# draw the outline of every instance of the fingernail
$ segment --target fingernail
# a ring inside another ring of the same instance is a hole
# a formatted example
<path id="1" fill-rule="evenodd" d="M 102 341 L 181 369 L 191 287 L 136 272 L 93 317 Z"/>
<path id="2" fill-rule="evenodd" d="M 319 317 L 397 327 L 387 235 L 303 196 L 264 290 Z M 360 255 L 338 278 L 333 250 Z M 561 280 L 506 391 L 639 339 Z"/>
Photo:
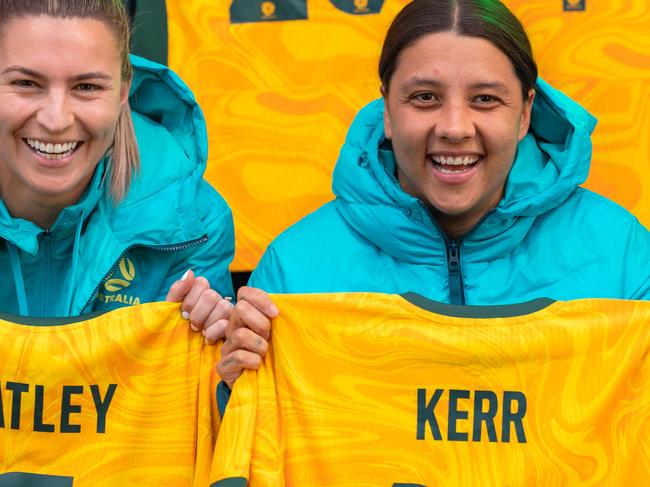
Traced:
<path id="1" fill-rule="evenodd" d="M 195 332 L 199 332 L 197 331 L 201 330 L 192 323 L 190 323 L 190 325 L 191 329 Z"/>
<path id="2" fill-rule="evenodd" d="M 233 298 L 231 296 L 227 296 L 222 299 L 225 299 L 227 301 L 231 302 Z"/>
<path id="3" fill-rule="evenodd" d="M 206 335 L 206 331 L 208 330 L 204 329 L 202 330 L 202 334 L 205 338 Z"/>
<path id="4" fill-rule="evenodd" d="M 269 306 L 269 312 L 274 316 L 279 314 L 279 311 L 277 307 L 273 304 Z"/>
<path id="5" fill-rule="evenodd" d="M 182 311 L 181 314 L 182 318 L 186 320 L 189 320 L 190 315 L 189 312 L 185 311 Z"/>
<path id="6" fill-rule="evenodd" d="M 188 268 L 188 271 L 187 269 L 181 278 L 181 282 L 182 281 L 186 280 L 189 274 L 190 270 Z"/>

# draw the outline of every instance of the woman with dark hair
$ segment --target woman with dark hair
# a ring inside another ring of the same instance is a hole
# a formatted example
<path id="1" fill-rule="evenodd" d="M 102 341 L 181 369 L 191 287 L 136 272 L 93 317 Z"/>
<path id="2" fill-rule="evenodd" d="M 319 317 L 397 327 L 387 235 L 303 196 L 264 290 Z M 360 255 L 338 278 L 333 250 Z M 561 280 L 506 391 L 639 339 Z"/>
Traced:
<path id="1" fill-rule="evenodd" d="M 129 55 L 129 23 L 121 0 L 0 0 L 0 235 L 0 268 L 5 278 L 0 291 L 0 312 L 33 316 L 74 316 L 94 311 L 105 311 L 123 306 L 159 300 L 183 301 L 182 312 L 197 330 L 228 315 L 231 305 L 220 296 L 233 293 L 228 268 L 233 252 L 233 232 L 230 208 L 203 178 L 207 155 L 205 121 L 191 93 L 178 77 L 165 67 Z"/>
<path id="2" fill-rule="evenodd" d="M 229 386 L 245 368 L 256 368 L 269 343 L 271 318 L 279 312 L 264 292 L 295 293 L 369 291 L 392 293 L 414 292 L 433 300 L 455 304 L 484 305 L 517 303 L 541 297 L 563 300 L 586 298 L 650 299 L 650 233 L 630 213 L 607 199 L 579 186 L 587 177 L 591 156 L 590 135 L 597 121 L 579 105 L 538 78 L 528 36 L 515 16 L 499 0 L 414 0 L 399 13 L 388 30 L 379 64 L 382 98 L 363 108 L 352 124 L 333 174 L 335 199 L 287 230 L 270 245 L 250 281 L 251 287 L 240 289 L 238 303 L 230 319 L 218 372 Z"/>

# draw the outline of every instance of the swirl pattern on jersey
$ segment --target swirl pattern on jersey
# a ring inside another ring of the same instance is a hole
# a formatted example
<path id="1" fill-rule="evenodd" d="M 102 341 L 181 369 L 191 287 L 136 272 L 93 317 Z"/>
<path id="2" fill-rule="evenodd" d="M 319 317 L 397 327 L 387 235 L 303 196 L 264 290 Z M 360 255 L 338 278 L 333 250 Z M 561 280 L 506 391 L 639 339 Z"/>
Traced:
<path id="1" fill-rule="evenodd" d="M 279 295 L 272 297 L 282 313 L 274 320 L 272 345 L 258 373 L 248 372 L 237 381 L 224 418 L 216 450 L 215 479 L 245 477 L 255 486 L 306 485 L 365 486 L 412 484 L 429 486 L 522 485 L 639 485 L 650 480 L 650 302 L 583 300 L 556 303 L 530 314 L 505 318 L 467 318 L 447 316 L 423 310 L 395 295 L 361 294 Z"/>
<path id="2" fill-rule="evenodd" d="M 216 347 L 205 347 L 203 337 L 190 331 L 187 321 L 181 319 L 178 303 L 153 303 L 144 305 L 127 307 L 76 323 L 51 326 L 29 326 L 0 320 L 0 456 L 0 486 L 8 472 L 21 472 L 35 476 L 27 482 L 48 479 L 41 485 L 56 485 L 58 479 L 71 477 L 74 487 L 157 485 L 162 486 L 206 486 L 219 422 L 215 402 L 216 380 L 214 370 Z"/>

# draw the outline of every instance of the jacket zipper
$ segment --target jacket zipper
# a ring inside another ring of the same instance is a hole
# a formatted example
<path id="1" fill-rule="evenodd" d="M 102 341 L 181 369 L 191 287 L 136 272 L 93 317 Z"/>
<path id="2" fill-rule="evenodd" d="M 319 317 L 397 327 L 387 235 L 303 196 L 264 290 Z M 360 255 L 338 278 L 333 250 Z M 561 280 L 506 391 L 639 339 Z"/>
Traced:
<path id="1" fill-rule="evenodd" d="M 495 209 L 490 210 L 461 238 L 457 240 L 450 240 L 441 228 L 425 204 L 420 200 L 421 207 L 422 206 L 433 224 L 443 238 L 447 257 L 449 285 L 450 304 L 461 305 L 466 305 L 464 286 L 462 276 L 461 259 L 461 247 L 464 239 L 478 228 L 489 215 L 493 213 Z"/>
<path id="2" fill-rule="evenodd" d="M 207 235 L 203 235 L 202 237 L 178 244 L 164 245 L 154 245 L 137 242 L 130 244 L 118 257 L 109 270 L 94 289 L 86 303 L 81 310 L 83 312 L 90 304 L 94 300 L 97 293 L 100 288 L 115 269 L 126 253 L 135 247 L 143 247 L 162 252 L 172 252 L 184 250 L 203 244 L 208 241 Z"/>
<path id="3" fill-rule="evenodd" d="M 460 259 L 460 249 L 462 242 L 461 240 L 449 240 L 445 237 L 445 243 L 447 254 L 447 260 L 449 279 L 449 283 L 450 303 L 464 305 L 465 303 L 464 288 L 462 278 Z"/>
<path id="4" fill-rule="evenodd" d="M 45 229 L 42 234 L 40 245 L 43 245 L 45 258 L 43 264 L 43 281 L 45 285 L 39 312 L 38 313 L 42 315 L 49 301 L 50 271 L 51 248 L 50 231 L 49 229 Z"/>

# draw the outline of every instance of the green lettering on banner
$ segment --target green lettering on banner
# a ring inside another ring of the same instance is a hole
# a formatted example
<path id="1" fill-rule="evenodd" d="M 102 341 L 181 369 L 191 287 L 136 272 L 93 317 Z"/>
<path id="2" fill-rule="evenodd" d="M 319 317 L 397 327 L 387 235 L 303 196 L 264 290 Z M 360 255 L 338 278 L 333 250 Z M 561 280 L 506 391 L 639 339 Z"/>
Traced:
<path id="1" fill-rule="evenodd" d="M 81 426 L 76 424 L 70 424 L 70 414 L 81 412 L 81 406 L 71 404 L 71 395 L 78 395 L 83 393 L 83 386 L 63 386 L 62 395 L 60 431 L 62 433 L 79 433 L 81 430 Z"/>
<path id="2" fill-rule="evenodd" d="M 466 420 L 469 414 L 467 410 L 459 410 L 458 399 L 468 399 L 470 396 L 470 390 L 462 390 L 450 389 L 449 392 L 448 428 L 447 441 L 468 441 L 468 434 L 457 430 L 457 420 Z"/>
<path id="3" fill-rule="evenodd" d="M 494 391 L 482 390 L 475 391 L 474 406 L 474 415 L 472 440 L 475 442 L 481 441 L 482 429 L 481 423 L 485 423 L 489 442 L 497 442 L 497 436 L 494 421 L 498 408 L 498 399 Z M 488 403 L 488 407 L 487 411 L 483 411 L 483 404 L 486 399 Z"/>
<path id="4" fill-rule="evenodd" d="M 374 14 L 379 13 L 383 6 L 384 0 L 330 0 L 333 6 L 346 13 L 355 15 Z"/>
<path id="5" fill-rule="evenodd" d="M 427 393 L 426 389 L 421 388 L 417 390 L 417 425 L 416 440 L 425 440 L 425 426 L 428 422 L 432 435 L 435 440 L 442 440 L 442 438 L 435 414 L 434 410 L 443 393 L 444 389 L 437 389 L 428 403 L 426 402 L 427 396 L 426 398 Z"/>
<path id="6" fill-rule="evenodd" d="M 502 442 L 510 442 L 510 425 L 514 424 L 518 443 L 527 443 L 523 425 L 523 419 L 526 413 L 527 405 L 526 397 L 523 393 L 516 391 L 504 391 L 503 402 L 502 425 Z M 517 403 L 517 413 L 513 412 L 513 403 Z"/>
<path id="7" fill-rule="evenodd" d="M 21 472 L 0 473 L 0 487 L 73 487 L 73 477 L 61 476 L 45 475 Z"/>
<path id="8" fill-rule="evenodd" d="M 118 384 L 109 384 L 106 394 L 102 400 L 98 385 L 91 385 L 90 387 L 97 414 L 97 433 L 105 433 L 106 427 L 106 420 L 107 412 Z"/>
<path id="9" fill-rule="evenodd" d="M 35 432 L 54 432 L 55 428 L 53 424 L 43 423 L 44 397 L 44 385 L 35 385 L 35 395 L 34 418 L 34 428 L 33 428 Z"/>
<path id="10" fill-rule="evenodd" d="M 20 429 L 21 398 L 22 393 L 29 391 L 29 385 L 24 383 L 14 382 L 6 382 L 5 388 L 13 393 L 12 400 L 11 428 L 12 429 Z"/>
<path id="11" fill-rule="evenodd" d="M 308 18 L 307 11 L 307 0 L 233 0 L 230 7 L 230 24 L 257 22 L 296 20 L 304 20 Z"/>
<path id="12" fill-rule="evenodd" d="M 3 398 L 2 400 L 3 395 L 0 387 L 0 428 L 5 428 L 4 413 Z"/>

